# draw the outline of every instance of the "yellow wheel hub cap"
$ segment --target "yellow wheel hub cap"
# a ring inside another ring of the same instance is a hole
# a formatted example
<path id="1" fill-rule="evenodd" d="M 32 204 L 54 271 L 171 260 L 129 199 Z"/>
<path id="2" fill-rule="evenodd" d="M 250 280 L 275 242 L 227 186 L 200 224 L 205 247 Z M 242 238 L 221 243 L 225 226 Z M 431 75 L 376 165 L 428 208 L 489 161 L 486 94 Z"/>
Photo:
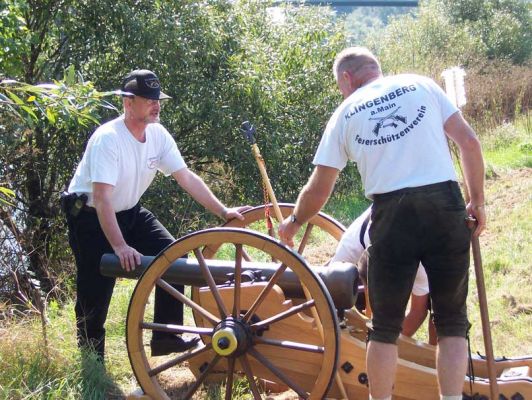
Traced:
<path id="1" fill-rule="evenodd" d="M 238 342 L 233 330 L 231 329 L 225 328 L 217 331 L 213 336 L 212 340 L 212 344 L 214 351 L 218 354 L 222 356 L 228 356 L 234 352 L 238 346 Z"/>

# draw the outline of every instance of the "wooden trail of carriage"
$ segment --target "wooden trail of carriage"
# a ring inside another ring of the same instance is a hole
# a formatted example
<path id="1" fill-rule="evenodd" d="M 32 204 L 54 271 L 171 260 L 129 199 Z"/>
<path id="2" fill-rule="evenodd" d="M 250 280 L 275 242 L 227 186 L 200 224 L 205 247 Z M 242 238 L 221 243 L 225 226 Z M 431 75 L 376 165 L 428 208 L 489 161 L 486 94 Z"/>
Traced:
<path id="1" fill-rule="evenodd" d="M 327 265 L 325 259 L 312 266 L 305 260 L 313 258 L 308 253 L 317 246 L 320 254 L 325 253 L 326 242 L 332 243 L 332 250 L 345 229 L 340 223 L 322 213 L 313 218 L 305 227 L 296 252 L 261 231 L 265 205 L 246 211 L 244 221 L 233 220 L 221 227 L 195 232 L 179 239 L 154 258 L 143 258 L 144 269 L 132 296 L 127 317 L 127 349 L 134 373 L 143 391 L 137 398 L 152 399 L 168 399 L 173 387 L 168 378 L 174 369 L 187 366 L 195 377 L 182 398 L 189 399 L 196 398 L 201 385 L 207 382 L 219 382 L 225 386 L 225 399 L 232 399 L 238 378 L 247 380 L 254 399 L 263 399 L 268 396 L 261 382 L 273 382 L 295 392 L 299 398 L 312 399 L 368 399 L 368 380 L 365 368 L 367 322 L 362 302 L 356 302 L 359 282 L 356 268 L 350 264 Z M 393 395 L 394 399 L 430 400 L 439 398 L 435 366 L 435 347 L 401 336 L 398 343 L 400 357 Z M 511 359 L 499 359 L 494 362 L 499 399 L 515 400 L 532 399 L 532 356 Z M 194 321 L 182 326 L 152 323 L 150 299 L 156 284 L 192 309 Z M 201 340 L 193 350 L 164 357 L 150 357 L 149 340 L 153 330 L 200 336 Z M 473 375 L 464 380 L 464 399 L 490 399 L 490 376 L 486 360 L 479 356 L 472 359 Z M 115 256 L 105 256 L 102 262 L 102 272 L 107 275 L 137 277 L 122 270 Z M 183 296 L 172 287 L 171 283 L 191 285 L 191 298 Z M 279 204 L 283 216 L 291 215 L 293 205 Z M 190 255 L 189 259 L 181 259 L 186 254 Z"/>

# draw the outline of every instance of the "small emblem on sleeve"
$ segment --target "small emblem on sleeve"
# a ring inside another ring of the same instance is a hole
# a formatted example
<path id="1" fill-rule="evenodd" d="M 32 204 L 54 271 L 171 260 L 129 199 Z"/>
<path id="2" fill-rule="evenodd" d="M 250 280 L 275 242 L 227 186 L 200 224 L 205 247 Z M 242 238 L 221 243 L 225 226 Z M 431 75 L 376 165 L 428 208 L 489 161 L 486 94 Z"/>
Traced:
<path id="1" fill-rule="evenodd" d="M 159 158 L 157 157 L 150 157 L 149 159 L 148 157 L 147 166 L 150 170 L 151 169 L 157 168 L 159 164 Z"/>

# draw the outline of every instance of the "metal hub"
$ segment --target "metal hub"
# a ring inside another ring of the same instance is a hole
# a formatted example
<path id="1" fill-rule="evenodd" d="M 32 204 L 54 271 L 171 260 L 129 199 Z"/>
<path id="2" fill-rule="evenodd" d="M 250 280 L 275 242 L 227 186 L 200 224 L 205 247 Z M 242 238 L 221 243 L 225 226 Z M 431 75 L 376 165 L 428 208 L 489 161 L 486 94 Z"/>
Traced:
<path id="1" fill-rule="evenodd" d="M 235 357 L 242 354 L 251 346 L 252 342 L 251 338 L 252 334 L 247 324 L 229 317 L 225 320 L 221 321 L 215 329 L 212 338 L 212 348 L 218 355 L 226 357 Z"/>

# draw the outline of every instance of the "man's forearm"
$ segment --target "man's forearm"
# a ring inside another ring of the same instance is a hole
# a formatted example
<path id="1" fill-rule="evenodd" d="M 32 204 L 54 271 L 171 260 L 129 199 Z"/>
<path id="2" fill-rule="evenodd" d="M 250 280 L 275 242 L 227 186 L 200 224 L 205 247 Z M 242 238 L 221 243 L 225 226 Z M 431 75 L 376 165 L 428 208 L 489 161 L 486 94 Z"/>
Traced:
<path id="1" fill-rule="evenodd" d="M 461 159 L 465 181 L 469 190 L 470 201 L 473 206 L 483 206 L 485 201 L 484 196 L 484 183 L 485 171 L 481 148 L 479 141 L 475 138 L 472 138 L 468 147 L 461 152 Z"/>
<path id="2" fill-rule="evenodd" d="M 447 135 L 455 142 L 459 149 L 461 162 L 465 181 L 468 189 L 471 203 L 474 206 L 479 206 L 484 204 L 484 164 L 480 142 L 474 131 L 465 120 L 460 112 L 456 112 L 446 120 L 444 127 Z"/>
<path id="3" fill-rule="evenodd" d="M 339 170 L 329 167 L 317 166 L 314 170 L 306 185 L 303 188 L 298 197 L 294 213 L 298 221 L 302 224 L 306 222 L 319 212 L 321 209 L 327 202 L 331 194 L 339 172 Z"/>
<path id="4" fill-rule="evenodd" d="M 202 179 L 194 173 L 190 171 L 189 175 L 185 181 L 177 181 L 197 202 L 217 216 L 224 218 L 225 207 L 212 192 Z"/>
<path id="5" fill-rule="evenodd" d="M 294 211 L 294 215 L 296 216 L 298 223 L 303 224 L 309 220 L 321 210 L 328 200 L 329 194 L 324 194 L 314 186 L 313 188 L 309 182 L 302 190 L 298 197 Z"/>
<path id="6" fill-rule="evenodd" d="M 101 228 L 105 235 L 112 248 L 115 249 L 125 245 L 126 243 L 124 239 L 121 231 L 118 224 L 114 210 L 110 202 L 106 201 L 100 201 L 95 204 L 95 206 L 97 213 Z"/>

